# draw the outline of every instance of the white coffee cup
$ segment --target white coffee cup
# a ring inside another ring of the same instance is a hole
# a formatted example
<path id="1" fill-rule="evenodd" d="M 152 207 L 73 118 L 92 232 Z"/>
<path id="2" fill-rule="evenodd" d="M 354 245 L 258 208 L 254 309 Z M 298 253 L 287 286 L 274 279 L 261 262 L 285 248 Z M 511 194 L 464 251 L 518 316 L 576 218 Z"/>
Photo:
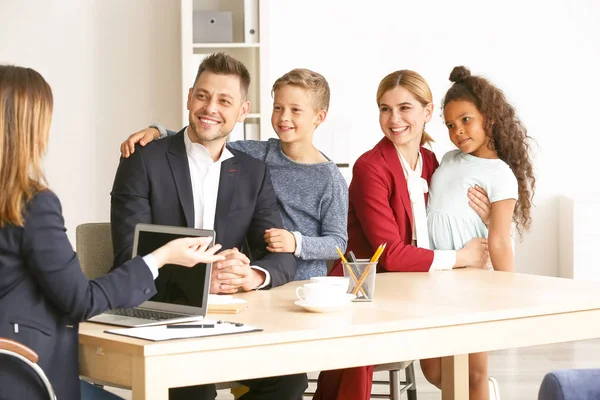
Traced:
<path id="1" fill-rule="evenodd" d="M 296 289 L 296 295 L 301 300 L 313 303 L 329 303 L 342 301 L 347 299 L 346 291 L 348 287 L 337 286 L 324 283 L 308 283 Z"/>
<path id="2" fill-rule="evenodd" d="M 338 288 L 345 293 L 347 293 L 349 288 L 349 278 L 341 276 L 321 276 L 317 277 L 313 277 L 310 279 L 312 283 L 320 283 L 330 285 Z"/>

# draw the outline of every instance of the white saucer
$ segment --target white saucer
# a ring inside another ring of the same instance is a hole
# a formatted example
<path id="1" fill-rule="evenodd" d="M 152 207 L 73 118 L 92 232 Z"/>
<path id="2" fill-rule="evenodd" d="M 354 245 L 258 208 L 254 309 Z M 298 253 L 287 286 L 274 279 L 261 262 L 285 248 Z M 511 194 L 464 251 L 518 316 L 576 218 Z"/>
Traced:
<path id="1" fill-rule="evenodd" d="M 350 305 L 352 300 L 356 298 L 356 295 L 352 294 L 347 294 L 345 299 L 337 302 L 327 303 L 319 303 L 311 302 L 304 300 L 297 300 L 294 304 L 299 306 L 310 312 L 323 313 L 335 312 L 347 307 Z"/>

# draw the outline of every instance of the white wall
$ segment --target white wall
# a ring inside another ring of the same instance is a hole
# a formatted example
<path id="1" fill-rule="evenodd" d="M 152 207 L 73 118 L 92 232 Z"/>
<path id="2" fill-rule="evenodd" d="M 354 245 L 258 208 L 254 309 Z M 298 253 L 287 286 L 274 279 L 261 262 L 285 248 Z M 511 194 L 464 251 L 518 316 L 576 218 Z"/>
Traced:
<path id="1" fill-rule="evenodd" d="M 49 149 L 45 162 L 50 187 L 61 197 L 69 236 L 74 244 L 74 229 L 80 222 L 109 221 L 110 191 L 119 157 L 118 144 L 130 133 L 144 127 L 151 121 L 163 121 L 170 126 L 178 126 L 180 119 L 180 22 L 178 2 L 150 0 L 37 0 L 1 0 L 0 5 L 0 63 L 10 63 L 34 68 L 42 74 L 53 88 L 55 102 Z"/>
<path id="2" fill-rule="evenodd" d="M 381 138 L 375 96 L 378 83 L 387 73 L 400 69 L 414 69 L 423 75 L 431 85 L 435 103 L 439 103 L 449 85 L 448 76 L 453 66 L 463 64 L 477 74 L 484 74 L 505 91 L 538 144 L 536 162 L 537 188 L 532 230 L 516 248 L 517 271 L 556 276 L 558 269 L 558 193 L 574 190 L 600 190 L 597 161 L 600 131 L 597 122 L 600 88 L 600 2 L 593 0 L 551 0 L 543 3 L 512 0 L 485 2 L 474 0 L 448 1 L 444 0 L 412 1 L 383 0 L 356 3 L 315 0 L 294 1 L 279 0 L 271 2 L 270 82 L 294 67 L 307 67 L 323 73 L 332 87 L 332 100 L 328 120 L 317 132 L 317 141 L 323 151 L 338 162 L 353 161 Z M 439 157 L 451 147 L 438 107 L 435 118 L 427 128 L 437 142 L 434 149 Z"/>

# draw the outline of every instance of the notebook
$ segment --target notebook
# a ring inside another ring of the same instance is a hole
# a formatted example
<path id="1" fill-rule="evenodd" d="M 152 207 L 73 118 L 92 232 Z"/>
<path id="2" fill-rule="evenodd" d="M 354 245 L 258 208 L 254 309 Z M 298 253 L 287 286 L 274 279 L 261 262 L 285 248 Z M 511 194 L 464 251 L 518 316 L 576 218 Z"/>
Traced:
<path id="1" fill-rule="evenodd" d="M 191 268 L 174 265 L 166 265 L 159 269 L 159 274 L 155 282 L 157 294 L 136 308 L 110 310 L 91 318 L 87 321 L 121 326 L 134 327 L 148 326 L 181 322 L 202 320 L 206 315 L 208 308 L 208 295 L 210 286 L 211 264 L 199 264 Z M 213 237 L 213 245 L 216 231 L 181 227 L 146 224 L 138 224 L 135 230 L 133 248 L 133 257 L 148 254 L 174 239 L 193 236 Z"/>
<path id="2" fill-rule="evenodd" d="M 208 302 L 208 314 L 236 314 L 241 312 L 247 309 L 248 304 L 247 300 L 233 297 L 232 295 L 224 295 L 210 294 Z"/>

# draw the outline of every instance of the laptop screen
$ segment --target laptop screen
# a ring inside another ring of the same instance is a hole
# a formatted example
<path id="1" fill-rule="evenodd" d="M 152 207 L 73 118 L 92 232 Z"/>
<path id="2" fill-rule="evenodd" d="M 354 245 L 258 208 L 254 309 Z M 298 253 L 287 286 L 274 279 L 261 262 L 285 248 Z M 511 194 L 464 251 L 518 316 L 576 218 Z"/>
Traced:
<path id="1" fill-rule="evenodd" d="M 159 269 L 159 275 L 155 281 L 157 294 L 148 300 L 154 302 L 196 307 L 207 309 L 208 293 L 208 287 L 210 283 L 210 264 L 198 264 L 192 268 L 168 264 Z M 145 225 L 139 224 L 136 230 L 136 240 L 134 244 L 134 255 L 147 255 L 172 240 L 184 237 L 197 236 L 214 236 L 214 231 L 198 230 L 189 228 L 165 227 L 154 225 Z"/>

